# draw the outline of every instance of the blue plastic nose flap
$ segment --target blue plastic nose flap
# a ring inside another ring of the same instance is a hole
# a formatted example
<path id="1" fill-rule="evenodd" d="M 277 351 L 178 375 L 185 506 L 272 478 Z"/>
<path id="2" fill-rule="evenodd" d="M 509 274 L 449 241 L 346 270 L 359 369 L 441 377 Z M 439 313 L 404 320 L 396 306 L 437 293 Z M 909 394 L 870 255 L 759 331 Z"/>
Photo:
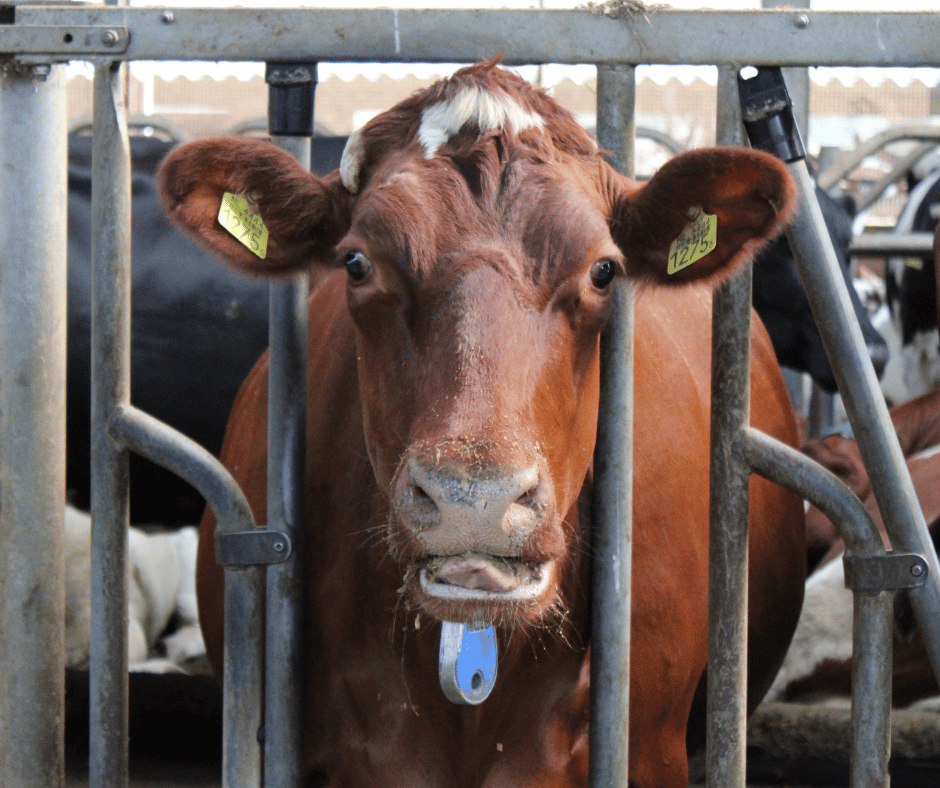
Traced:
<path id="1" fill-rule="evenodd" d="M 439 658 L 439 676 L 442 689 L 446 697 L 455 704 L 478 705 L 489 696 L 495 682 L 497 667 L 497 648 L 495 628 L 491 626 L 475 629 L 462 623 L 442 622 Z"/>

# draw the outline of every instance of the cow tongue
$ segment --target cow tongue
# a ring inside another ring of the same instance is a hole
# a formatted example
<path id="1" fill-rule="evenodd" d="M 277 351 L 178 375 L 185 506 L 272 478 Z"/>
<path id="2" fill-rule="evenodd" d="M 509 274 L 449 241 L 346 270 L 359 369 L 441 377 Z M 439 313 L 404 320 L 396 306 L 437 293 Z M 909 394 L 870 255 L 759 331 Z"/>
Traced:
<path id="1" fill-rule="evenodd" d="M 499 565 L 490 560 L 474 556 L 446 562 L 440 569 L 435 578 L 436 582 L 441 582 L 469 589 L 474 589 L 497 593 L 510 592 L 519 586 L 522 579 L 501 561 Z"/>

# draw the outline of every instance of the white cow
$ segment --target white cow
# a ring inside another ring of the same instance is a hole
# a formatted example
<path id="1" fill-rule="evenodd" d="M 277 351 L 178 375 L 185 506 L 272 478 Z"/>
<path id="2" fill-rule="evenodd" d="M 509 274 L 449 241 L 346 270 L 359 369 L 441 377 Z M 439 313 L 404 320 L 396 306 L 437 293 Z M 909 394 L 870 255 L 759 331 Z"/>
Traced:
<path id="1" fill-rule="evenodd" d="M 195 591 L 195 564 L 197 533 L 195 527 L 186 527 L 174 532 L 149 534 L 133 527 L 128 532 L 128 659 L 131 670 L 158 672 L 177 669 L 185 660 L 202 655 L 205 650 L 198 624 Z M 84 667 L 88 664 L 91 625 L 90 550 L 91 520 L 89 514 L 66 505 L 64 521 L 65 531 L 66 602 L 65 621 L 66 667 Z M 181 626 L 167 637 L 160 639 L 175 613 Z M 156 658 L 158 642 L 162 645 L 165 658 Z"/>

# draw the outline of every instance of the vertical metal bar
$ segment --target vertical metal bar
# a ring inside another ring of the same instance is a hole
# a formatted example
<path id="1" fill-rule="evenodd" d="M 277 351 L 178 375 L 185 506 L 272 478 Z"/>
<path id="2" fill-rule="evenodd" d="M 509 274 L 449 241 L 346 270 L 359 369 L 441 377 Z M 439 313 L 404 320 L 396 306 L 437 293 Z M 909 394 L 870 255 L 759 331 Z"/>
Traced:
<path id="1" fill-rule="evenodd" d="M 225 568 L 225 642 L 223 662 L 223 788 L 254 788 L 261 785 L 262 777 L 260 735 L 263 718 L 263 671 L 264 571 L 261 566 Z M 219 530 L 226 531 L 226 524 L 220 521 Z"/>
<path id="2" fill-rule="evenodd" d="M 265 788 L 300 788 L 302 780 L 302 669 L 303 537 L 307 370 L 307 311 L 309 284 L 307 275 L 297 275 L 270 285 L 270 362 L 268 426 L 268 526 L 289 534 L 294 548 L 288 561 L 267 568 L 265 695 Z M 275 142 L 309 170 L 314 119 L 314 104 L 317 75 L 315 63 L 280 63 L 266 66 L 266 81 L 269 86 L 268 126 Z"/>
<path id="3" fill-rule="evenodd" d="M 745 787 L 745 736 L 747 656 L 747 628 L 748 468 L 732 448 L 740 432 L 747 428 L 749 420 L 751 275 L 749 270 L 717 289 L 713 300 L 710 530 L 708 708 L 706 753 L 707 785 L 716 788 Z M 721 145 L 745 145 L 736 81 L 736 68 L 721 65 L 718 77 L 717 143 Z"/>
<path id="4" fill-rule="evenodd" d="M 127 533 L 129 518 L 128 451 L 109 436 L 107 423 L 114 410 L 130 402 L 130 156 L 122 78 L 124 67 L 115 62 L 96 65 L 94 85 L 94 124 L 92 174 L 92 258 L 93 262 L 91 495 L 92 529 L 92 622 L 90 652 L 90 703 L 89 784 L 98 788 L 127 786 L 128 701 L 127 626 Z"/>
<path id="5" fill-rule="evenodd" d="M 66 173 L 66 114 L 64 65 L 21 67 L 7 61 L 0 68 L 0 154 L 3 174 L 0 185 L 0 465 L 0 665 L 4 665 L 0 703 L 0 786 L 62 786 L 64 779 L 64 628 L 63 515 L 65 478 Z"/>
<path id="6" fill-rule="evenodd" d="M 855 590 L 854 595 L 853 638 L 852 711 L 852 741 L 850 759 L 850 788 L 888 788 L 890 782 L 888 770 L 890 751 L 890 725 L 893 637 L 893 593 L 886 591 L 872 593 Z"/>
<path id="7" fill-rule="evenodd" d="M 267 568 L 265 730 L 265 788 L 299 788 L 302 778 L 301 743 L 302 673 L 301 636 L 303 591 L 303 542 L 301 530 L 303 524 L 307 375 L 307 312 L 309 285 L 307 275 L 299 275 L 288 280 L 272 283 L 270 297 L 270 369 L 269 394 L 268 526 L 289 534 L 294 548 L 288 561 Z M 311 145 L 309 137 L 278 137 L 275 141 L 309 169 Z"/>
<path id="8" fill-rule="evenodd" d="M 620 279 L 614 285 L 611 316 L 601 341 L 601 388 L 597 440 L 594 459 L 593 606 L 591 649 L 591 704 L 590 779 L 592 787 L 627 786 L 628 774 L 631 591 L 632 575 L 633 427 L 633 340 L 634 316 L 632 284 Z M 598 138 L 602 147 L 615 153 L 614 167 L 632 176 L 634 167 L 635 107 L 636 84 L 633 66 L 602 66 L 598 68 Z"/>
<path id="9" fill-rule="evenodd" d="M 937 556 L 917 550 L 896 541 L 898 530 L 913 536 L 923 519 L 903 458 L 858 327 L 815 195 L 814 184 L 802 159 L 788 164 L 800 188 L 799 218 L 787 232 L 800 272 L 862 452 L 876 494 L 889 495 L 891 509 L 878 499 L 887 527 L 895 547 L 921 553 L 929 563 Z M 854 788 L 872 788 L 889 785 L 891 666 L 893 625 L 891 595 L 885 592 L 874 594 L 856 591 L 854 595 L 852 745 L 850 760 L 850 785 Z M 924 588 L 910 591 L 912 602 Z M 921 623 L 928 643 L 928 627 Z"/>

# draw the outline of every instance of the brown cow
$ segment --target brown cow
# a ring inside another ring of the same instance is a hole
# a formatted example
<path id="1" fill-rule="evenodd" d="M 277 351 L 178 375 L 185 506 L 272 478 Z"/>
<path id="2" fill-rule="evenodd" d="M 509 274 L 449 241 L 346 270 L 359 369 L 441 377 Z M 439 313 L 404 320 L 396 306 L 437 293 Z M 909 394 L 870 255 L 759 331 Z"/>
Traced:
<path id="1" fill-rule="evenodd" d="M 231 264 L 250 273 L 280 274 L 307 268 L 340 270 L 311 296 L 307 489 L 304 758 L 308 784 L 340 786 L 583 786 L 587 785 L 591 472 L 598 406 L 600 334 L 609 313 L 611 282 L 623 274 L 643 283 L 637 300 L 633 638 L 630 742 L 631 786 L 686 787 L 686 726 L 706 661 L 711 288 L 746 263 L 765 240 L 778 233 L 792 207 L 792 186 L 782 164 L 765 154 L 737 149 L 698 151 L 675 158 L 644 186 L 618 175 L 604 162 L 593 139 L 549 97 L 491 62 L 464 69 L 373 119 L 350 140 L 339 171 L 320 180 L 267 142 L 218 138 L 182 146 L 166 160 L 162 173 L 164 202 L 177 223 Z M 782 658 L 799 614 L 805 568 L 802 502 L 761 479 L 751 482 L 751 706 L 762 696 Z M 438 687 L 439 620 L 496 623 L 499 634 L 499 677 L 490 697 L 480 706 L 453 706 Z M 235 404 L 221 456 L 264 521 L 267 358 L 248 377 Z M 791 445 L 797 437 L 793 414 L 766 332 L 754 332 L 752 422 Z M 200 614 L 213 664 L 220 667 L 222 572 L 214 562 L 212 514 L 206 514 L 199 560 Z M 223 191 L 249 197 L 270 233 L 265 260 L 252 253 L 216 222 Z M 684 228 L 717 218 L 716 248 L 674 274 L 666 274 L 670 252 Z"/>

